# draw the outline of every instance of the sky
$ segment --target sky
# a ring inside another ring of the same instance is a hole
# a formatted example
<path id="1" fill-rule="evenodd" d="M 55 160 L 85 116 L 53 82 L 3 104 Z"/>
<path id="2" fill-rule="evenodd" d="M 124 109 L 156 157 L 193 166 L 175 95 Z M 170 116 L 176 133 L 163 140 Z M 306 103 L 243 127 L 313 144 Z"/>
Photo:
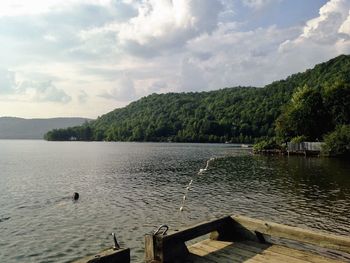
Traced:
<path id="1" fill-rule="evenodd" d="M 162 0 L 0 0 L 0 116 L 13 116 L 31 118 L 64 117 L 75 116 L 95 118 L 116 108 L 122 107 L 135 100 L 153 93 L 204 91 L 236 86 L 262 86 L 306 69 L 339 55 L 350 53 L 350 0 Z"/>

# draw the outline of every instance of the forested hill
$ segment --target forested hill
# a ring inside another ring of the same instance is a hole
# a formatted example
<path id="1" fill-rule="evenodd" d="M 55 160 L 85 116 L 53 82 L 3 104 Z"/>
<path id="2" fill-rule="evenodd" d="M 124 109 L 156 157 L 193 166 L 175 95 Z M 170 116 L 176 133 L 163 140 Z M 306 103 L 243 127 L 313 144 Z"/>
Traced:
<path id="1" fill-rule="evenodd" d="M 0 117 L 0 139 L 43 139 L 45 133 L 53 129 L 57 128 L 61 128 L 68 127 L 76 125 L 80 125 L 89 120 L 90 119 L 78 118 L 62 118 L 40 119 L 27 119 L 12 117 Z"/>
<path id="2" fill-rule="evenodd" d="M 131 141 L 170 141 L 193 142 L 252 142 L 257 138 L 275 136 L 275 121 L 280 114 L 284 105 L 289 102 L 293 93 L 296 89 L 305 85 L 316 89 L 337 82 L 350 83 L 350 56 L 342 55 L 319 65 L 302 73 L 292 75 L 286 79 L 274 82 L 262 88 L 248 87 L 236 87 L 206 92 L 173 93 L 163 94 L 153 94 L 131 103 L 126 107 L 114 110 L 85 125 L 64 129 L 56 129 L 46 134 L 45 138 L 49 140 L 67 140 L 71 139 L 84 140 Z"/>

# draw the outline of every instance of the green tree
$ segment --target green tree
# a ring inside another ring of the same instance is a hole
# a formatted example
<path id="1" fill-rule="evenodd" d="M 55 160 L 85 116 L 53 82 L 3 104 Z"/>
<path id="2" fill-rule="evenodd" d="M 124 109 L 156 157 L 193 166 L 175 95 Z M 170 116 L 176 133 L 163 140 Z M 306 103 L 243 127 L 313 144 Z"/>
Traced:
<path id="1" fill-rule="evenodd" d="M 329 123 L 330 117 L 324 105 L 321 93 L 318 89 L 312 89 L 306 85 L 303 87 L 298 89 L 293 95 L 290 103 L 285 108 L 281 115 L 276 122 L 276 131 L 278 135 L 286 140 L 289 140 L 293 137 L 304 136 L 310 140 L 320 140 L 325 132 L 330 131 Z"/>
<path id="2" fill-rule="evenodd" d="M 328 134 L 324 137 L 324 143 L 325 143 L 322 150 L 325 155 L 334 156 L 349 156 L 350 154 L 350 125 L 338 125 L 334 131 Z"/>
<path id="3" fill-rule="evenodd" d="M 350 124 L 350 84 L 343 82 L 337 82 L 332 85 L 327 85 L 324 89 L 325 104 L 330 113 L 332 117 L 332 123 L 334 126 L 344 124 Z"/>
<path id="4" fill-rule="evenodd" d="M 114 110 L 96 119 L 81 126 L 51 131 L 44 137 L 49 140 L 69 140 L 73 138 L 80 140 L 147 141 L 160 141 L 175 140 L 181 142 L 202 142 L 215 141 L 222 142 L 229 141 L 238 143 L 256 141 L 268 137 L 275 137 L 277 132 L 284 138 L 291 138 L 302 135 L 306 135 L 311 139 L 320 139 L 323 134 L 334 129 L 335 125 L 347 124 L 349 120 L 349 114 L 350 56 L 342 55 L 327 62 L 317 65 L 313 69 L 293 75 L 284 80 L 274 82 L 262 88 L 246 87 L 241 86 L 206 92 L 153 94 L 131 103 L 125 107 Z M 293 96 L 294 103 L 289 99 Z M 304 88 L 297 90 L 298 86 Z"/>

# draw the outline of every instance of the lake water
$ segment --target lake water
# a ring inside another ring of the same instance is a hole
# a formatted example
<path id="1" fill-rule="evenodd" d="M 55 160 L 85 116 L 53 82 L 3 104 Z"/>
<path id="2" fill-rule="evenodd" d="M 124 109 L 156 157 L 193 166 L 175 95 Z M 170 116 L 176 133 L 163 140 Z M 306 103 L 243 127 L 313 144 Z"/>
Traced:
<path id="1" fill-rule="evenodd" d="M 72 142 L 21 141 L 0 141 L 0 262 L 67 262 L 112 246 L 111 232 L 115 232 L 121 244 L 131 248 L 133 262 L 143 262 L 143 236 L 161 224 L 167 224 L 172 229 L 186 226 L 218 216 L 233 214 L 241 214 L 296 226 L 308 227 L 345 235 L 350 235 L 350 163 L 343 160 L 317 158 L 252 156 L 248 150 L 226 145 L 203 144 L 137 143 Z M 184 211 L 180 214 L 179 209 L 185 189 L 192 178 L 193 187 L 188 196 Z M 200 168 L 204 168 L 208 159 L 217 158 L 210 165 L 208 171 L 202 175 L 193 178 Z M 80 201 L 73 203 L 70 197 L 75 190 L 80 193 Z"/>

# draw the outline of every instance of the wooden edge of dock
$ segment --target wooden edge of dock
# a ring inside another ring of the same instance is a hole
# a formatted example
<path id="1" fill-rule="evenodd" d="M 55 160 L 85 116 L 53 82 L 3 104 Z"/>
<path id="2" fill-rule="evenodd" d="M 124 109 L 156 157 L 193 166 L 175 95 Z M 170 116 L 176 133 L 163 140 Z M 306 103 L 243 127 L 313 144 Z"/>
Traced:
<path id="1" fill-rule="evenodd" d="M 312 230 L 299 228 L 247 217 L 239 215 L 233 215 L 205 222 L 177 231 L 164 235 L 160 234 L 156 235 L 152 234 L 145 235 L 145 261 L 149 263 L 158 262 L 185 262 L 189 252 L 185 242 L 210 233 L 210 240 L 231 241 L 252 241 L 260 243 L 265 243 L 268 237 L 280 238 L 298 242 L 302 244 L 310 244 L 322 248 L 334 250 L 350 254 L 350 238 L 346 236 L 340 236 Z"/>
<path id="2" fill-rule="evenodd" d="M 98 254 L 86 257 L 73 262 L 71 263 L 129 263 L 130 261 L 130 249 L 128 248 L 123 248 L 116 250 L 111 248 L 100 252 Z"/>
<path id="3" fill-rule="evenodd" d="M 270 222 L 238 215 L 231 217 L 234 221 L 244 228 L 245 228 L 251 231 L 275 237 L 282 238 L 309 244 L 317 246 L 324 248 L 350 253 L 350 238 L 346 236 L 336 235 L 313 230 L 306 229 Z"/>

